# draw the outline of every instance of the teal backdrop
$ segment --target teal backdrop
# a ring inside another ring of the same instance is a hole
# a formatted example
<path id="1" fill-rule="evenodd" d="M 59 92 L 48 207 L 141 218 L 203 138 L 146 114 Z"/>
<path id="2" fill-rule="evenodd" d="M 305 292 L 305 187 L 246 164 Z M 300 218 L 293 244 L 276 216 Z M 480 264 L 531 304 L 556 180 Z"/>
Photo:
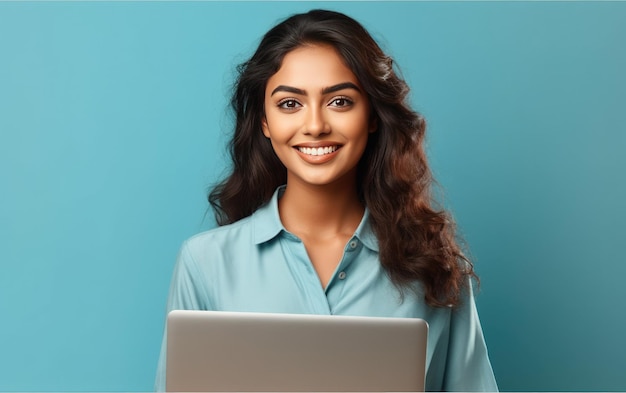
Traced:
<path id="1" fill-rule="evenodd" d="M 0 2 L 0 391 L 151 391 L 164 322 L 168 284 L 178 249 L 184 238 L 214 225 L 205 197 L 207 188 L 223 174 L 226 163 L 225 147 L 231 123 L 227 103 L 236 64 L 250 55 L 263 32 L 287 15 L 317 7 L 342 11 L 361 21 L 395 59 L 412 88 L 411 101 L 429 122 L 428 152 L 437 178 L 443 189 L 443 203 L 454 213 L 483 282 L 477 301 L 496 376 L 502 390 L 543 391 L 626 390 L 626 259 L 624 255 L 626 210 L 626 2 L 83 2 Z"/>

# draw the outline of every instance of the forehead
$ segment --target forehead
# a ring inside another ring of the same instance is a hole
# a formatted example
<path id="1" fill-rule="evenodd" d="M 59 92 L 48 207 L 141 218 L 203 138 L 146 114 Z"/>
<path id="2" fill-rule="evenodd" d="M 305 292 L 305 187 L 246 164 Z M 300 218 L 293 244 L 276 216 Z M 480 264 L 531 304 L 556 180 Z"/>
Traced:
<path id="1" fill-rule="evenodd" d="M 268 90 L 278 85 L 287 85 L 302 88 L 321 88 L 344 82 L 351 82 L 359 85 L 358 79 L 335 48 L 329 45 L 319 44 L 312 44 L 299 47 L 287 53 L 284 57 L 279 69 L 268 81 L 266 88 Z"/>

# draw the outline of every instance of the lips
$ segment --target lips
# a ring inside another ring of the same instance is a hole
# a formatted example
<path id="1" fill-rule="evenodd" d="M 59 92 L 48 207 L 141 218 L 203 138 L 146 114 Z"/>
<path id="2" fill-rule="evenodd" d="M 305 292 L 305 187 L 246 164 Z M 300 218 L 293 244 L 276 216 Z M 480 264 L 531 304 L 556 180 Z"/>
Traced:
<path id="1" fill-rule="evenodd" d="M 306 162 L 310 164 L 323 164 L 332 160 L 343 146 L 336 143 L 329 143 L 327 142 L 322 144 L 304 144 L 293 146 L 301 158 Z"/>

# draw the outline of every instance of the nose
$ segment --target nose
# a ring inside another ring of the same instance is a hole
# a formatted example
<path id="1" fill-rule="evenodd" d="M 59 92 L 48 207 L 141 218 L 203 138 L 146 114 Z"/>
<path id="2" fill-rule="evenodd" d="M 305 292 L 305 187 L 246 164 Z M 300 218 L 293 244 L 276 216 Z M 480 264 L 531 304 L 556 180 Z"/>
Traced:
<path id="1" fill-rule="evenodd" d="M 307 112 L 305 128 L 305 134 L 315 137 L 326 134 L 330 132 L 330 128 L 325 119 L 323 112 L 323 110 L 317 107 L 311 107 Z"/>

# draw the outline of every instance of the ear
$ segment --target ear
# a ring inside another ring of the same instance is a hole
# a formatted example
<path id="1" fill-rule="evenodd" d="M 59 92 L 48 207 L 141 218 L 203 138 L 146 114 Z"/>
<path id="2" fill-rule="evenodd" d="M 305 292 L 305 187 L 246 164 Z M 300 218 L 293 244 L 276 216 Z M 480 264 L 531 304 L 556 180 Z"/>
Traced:
<path id="1" fill-rule="evenodd" d="M 269 126 L 268 128 L 268 126 L 266 117 L 264 116 L 262 120 L 262 131 L 266 138 L 270 138 Z"/>

